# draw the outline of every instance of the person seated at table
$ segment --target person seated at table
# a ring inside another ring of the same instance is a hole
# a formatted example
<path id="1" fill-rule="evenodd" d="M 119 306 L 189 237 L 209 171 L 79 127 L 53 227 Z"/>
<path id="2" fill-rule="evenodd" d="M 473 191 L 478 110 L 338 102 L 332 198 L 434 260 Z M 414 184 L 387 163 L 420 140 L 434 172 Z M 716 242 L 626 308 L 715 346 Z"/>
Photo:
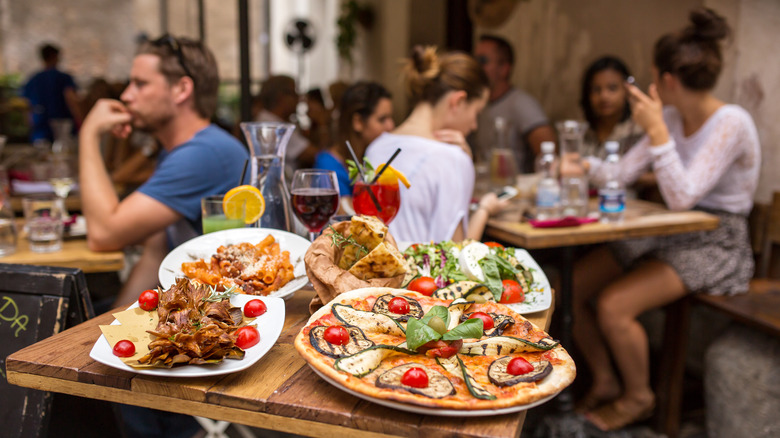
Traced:
<path id="1" fill-rule="evenodd" d="M 753 258 L 748 239 L 747 216 L 751 209 L 760 169 L 760 147 L 756 128 L 749 114 L 741 107 L 718 100 L 712 93 L 722 67 L 721 41 L 731 32 L 725 19 L 710 9 L 700 8 L 690 12 L 690 24 L 682 30 L 662 36 L 655 44 L 653 54 L 653 82 L 647 95 L 627 83 L 634 121 L 648 133 L 621 161 L 621 179 L 628 184 L 649 168 L 655 171 L 661 193 L 668 208 L 675 210 L 698 209 L 717 215 L 721 223 L 716 230 L 661 237 L 626 240 L 597 249 L 578 262 L 574 270 L 573 336 L 593 376 L 591 390 L 579 404 L 587 419 L 602 430 L 618 429 L 649 416 L 654 408 L 655 396 L 650 386 L 650 367 L 647 335 L 636 318 L 645 311 L 666 305 L 689 293 L 734 294 L 745 292 L 753 272 Z M 593 160 L 591 172 L 598 180 L 600 176 L 598 160 Z M 612 357 L 618 373 L 612 369 Z"/>
<path id="2" fill-rule="evenodd" d="M 339 184 L 340 202 L 344 211 L 352 211 L 351 204 L 352 189 L 345 160 L 352 159 L 346 144 L 349 141 L 357 157 L 362 158 L 367 146 L 382 133 L 392 131 L 395 126 L 392 116 L 393 109 L 391 95 L 382 85 L 372 82 L 358 82 L 347 89 L 344 93 L 339 106 L 341 109 L 338 122 L 337 142 L 328 149 L 317 154 L 314 165 L 317 168 L 332 170 L 336 172 Z"/>
<path id="3" fill-rule="evenodd" d="M 323 150 L 331 144 L 331 110 L 326 105 L 322 91 L 318 88 L 313 88 L 306 92 L 304 100 L 307 108 L 306 114 L 310 122 L 309 128 L 304 131 L 305 136 L 309 139 L 310 143 L 315 146 L 318 150 Z"/>
<path id="4" fill-rule="evenodd" d="M 209 121 L 216 109 L 219 80 L 216 62 L 212 53 L 199 42 L 183 38 L 179 39 L 167 35 L 162 38 L 141 44 L 133 61 L 130 83 L 121 95 L 121 100 L 99 99 L 85 119 L 79 140 L 80 185 L 88 189 L 81 192 L 83 212 L 88 226 L 87 238 L 90 249 L 97 251 L 119 250 L 131 245 L 144 243 L 142 258 L 134 267 L 114 305 L 123 305 L 133 302 L 143 290 L 156 287 L 158 268 L 165 255 L 174 247 L 200 234 L 202 229 L 200 200 L 205 196 L 224 193 L 236 185 L 244 163 L 248 158 L 247 150 L 238 140 Z M 100 136 L 108 131 L 122 138 L 128 137 L 133 129 L 150 134 L 162 146 L 155 171 L 148 180 L 120 202 L 100 153 Z"/>
<path id="5" fill-rule="evenodd" d="M 498 212 L 507 205 L 507 201 L 499 201 L 494 193 L 487 194 L 480 201 L 478 210 L 469 219 L 469 209 L 474 186 L 475 172 L 465 137 L 477 127 L 477 115 L 486 105 L 489 93 L 487 78 L 479 63 L 468 54 L 456 52 L 439 54 L 434 46 L 425 48 L 417 46 L 406 63 L 404 74 L 408 94 L 415 104 L 408 118 L 391 133 L 384 133 L 368 146 L 366 157 L 374 165 L 386 162 L 399 147 L 401 152 L 391 165 L 405 174 L 411 183 L 411 188 L 400 187 L 401 200 L 399 212 L 388 228 L 397 240 L 422 242 L 469 238 L 480 239 L 489 216 Z"/>

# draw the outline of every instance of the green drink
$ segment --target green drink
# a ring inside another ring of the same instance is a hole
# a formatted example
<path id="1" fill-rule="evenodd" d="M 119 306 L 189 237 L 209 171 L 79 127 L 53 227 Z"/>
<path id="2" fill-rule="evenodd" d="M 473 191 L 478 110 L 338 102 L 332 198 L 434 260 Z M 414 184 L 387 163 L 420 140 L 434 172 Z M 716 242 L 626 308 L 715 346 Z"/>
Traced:
<path id="1" fill-rule="evenodd" d="M 224 215 L 216 215 L 202 218 L 203 233 L 205 234 L 217 231 L 229 229 L 240 228 L 245 226 L 243 219 L 229 219 Z"/>

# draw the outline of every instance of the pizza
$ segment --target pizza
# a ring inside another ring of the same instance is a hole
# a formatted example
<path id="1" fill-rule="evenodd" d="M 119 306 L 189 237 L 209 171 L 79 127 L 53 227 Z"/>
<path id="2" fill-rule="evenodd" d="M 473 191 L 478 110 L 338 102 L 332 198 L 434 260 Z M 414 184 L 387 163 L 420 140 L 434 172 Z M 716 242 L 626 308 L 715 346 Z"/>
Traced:
<path id="1" fill-rule="evenodd" d="M 487 301 L 480 303 L 460 298 L 454 300 L 438 299 L 407 290 L 381 287 L 359 289 L 344 293 L 314 313 L 295 339 L 295 347 L 309 365 L 338 385 L 369 397 L 428 407 L 461 410 L 488 410 L 527 405 L 558 393 L 575 379 L 575 365 L 563 347 L 542 330 L 504 305 Z"/>

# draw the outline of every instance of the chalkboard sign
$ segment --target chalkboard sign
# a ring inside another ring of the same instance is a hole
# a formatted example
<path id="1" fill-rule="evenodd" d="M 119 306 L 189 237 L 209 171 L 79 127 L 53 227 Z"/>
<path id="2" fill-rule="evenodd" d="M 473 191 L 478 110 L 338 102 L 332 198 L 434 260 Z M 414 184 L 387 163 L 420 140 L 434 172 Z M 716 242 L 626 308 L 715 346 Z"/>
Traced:
<path id="1" fill-rule="evenodd" d="M 3 429 L 2 436 L 36 437 L 45 436 L 51 402 L 51 393 L 8 384 L 6 374 L 6 358 L 12 353 L 94 316 L 83 272 L 79 269 L 7 264 L 0 264 L 0 370 L 2 377 L 0 385 L 0 423 Z"/>

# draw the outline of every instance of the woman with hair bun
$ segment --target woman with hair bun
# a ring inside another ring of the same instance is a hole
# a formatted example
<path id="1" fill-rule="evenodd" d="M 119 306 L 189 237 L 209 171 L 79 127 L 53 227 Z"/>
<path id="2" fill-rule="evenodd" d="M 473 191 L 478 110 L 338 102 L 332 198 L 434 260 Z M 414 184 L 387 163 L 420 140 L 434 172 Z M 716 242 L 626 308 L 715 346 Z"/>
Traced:
<path id="1" fill-rule="evenodd" d="M 590 391 L 577 405 L 590 422 L 603 430 L 614 430 L 650 416 L 655 405 L 655 396 L 649 384 L 650 368 L 647 335 L 636 318 L 645 311 L 663 306 L 691 293 L 736 294 L 746 292 L 754 268 L 747 227 L 747 216 L 752 207 L 760 166 L 760 145 L 753 120 L 743 108 L 717 99 L 712 92 L 722 67 L 721 41 L 729 35 L 729 28 L 724 18 L 709 9 L 701 8 L 690 12 L 690 24 L 680 31 L 663 36 L 655 44 L 653 56 L 653 82 L 647 95 L 627 83 L 634 120 L 648 133 L 621 161 L 621 179 L 628 184 L 650 168 L 654 171 L 665 203 L 672 210 L 701 209 L 719 217 L 719 227 L 711 231 L 623 241 L 603 247 L 589 254 L 576 265 L 574 275 L 574 337 L 591 371 L 593 379 Z M 591 173 L 600 178 L 598 160 L 592 160 Z M 610 353 L 617 369 L 613 371 Z"/>
<path id="2" fill-rule="evenodd" d="M 417 242 L 460 240 L 466 237 L 480 239 L 488 217 L 505 207 L 506 201 L 499 201 L 494 194 L 485 195 L 480 201 L 479 208 L 469 220 L 469 207 L 475 179 L 474 168 L 465 137 L 477 127 L 477 115 L 486 105 L 489 91 L 487 79 L 479 63 L 469 55 L 457 52 L 438 54 L 434 47 L 416 47 L 404 70 L 405 82 L 414 107 L 408 118 L 391 133 L 384 133 L 369 145 L 366 156 L 374 165 L 387 161 L 398 147 L 402 151 L 391 164 L 407 176 L 411 184 L 411 189 L 401 188 L 401 205 L 398 214 L 388 228 L 397 240 Z"/>

